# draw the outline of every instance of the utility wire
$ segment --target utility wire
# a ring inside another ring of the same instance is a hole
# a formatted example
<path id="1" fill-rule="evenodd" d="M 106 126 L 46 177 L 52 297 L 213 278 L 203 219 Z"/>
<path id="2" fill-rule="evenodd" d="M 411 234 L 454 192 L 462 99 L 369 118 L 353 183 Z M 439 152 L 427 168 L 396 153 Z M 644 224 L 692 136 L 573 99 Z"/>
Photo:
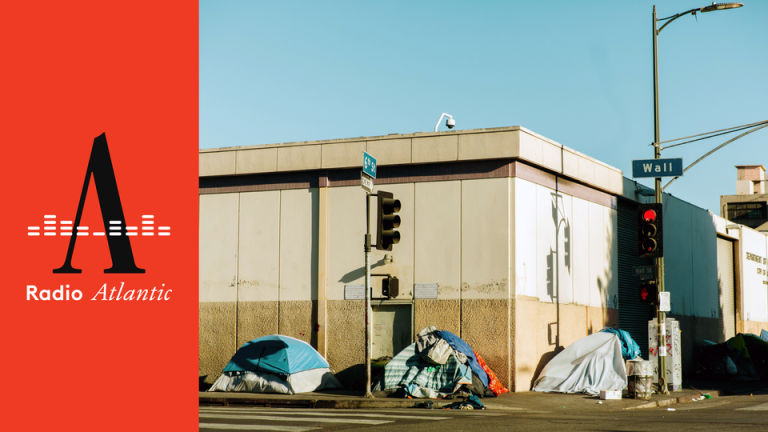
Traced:
<path id="1" fill-rule="evenodd" d="M 734 128 L 735 129 L 740 129 L 755 126 L 763 124 L 768 123 L 768 120 L 752 123 L 744 125 L 736 126 L 724 129 L 693 135 L 670 140 L 662 141 L 655 144 L 662 144 L 670 142 L 679 141 L 685 139 L 691 138 L 718 133 L 718 132 L 730 131 L 735 132 Z M 673 146 L 671 146 L 664 148 L 669 148 Z M 682 145 L 680 144 L 674 144 L 677 145 Z M 724 133 L 730 133 L 726 132 Z"/>
<path id="2" fill-rule="evenodd" d="M 742 137 L 752 133 L 763 128 L 768 127 L 768 120 L 758 127 L 755 127 L 751 130 L 729 140 L 713 149 L 698 159 L 690 165 L 683 170 L 683 174 L 689 169 L 708 156 L 726 145 Z M 679 177 L 675 177 L 662 188 L 662 192 L 674 182 Z"/>
<path id="3" fill-rule="evenodd" d="M 711 135 L 706 136 L 688 141 L 667 146 L 660 148 L 663 150 L 690 143 L 707 139 L 727 134 L 732 133 L 759 126 L 763 125 L 768 124 L 768 121 L 765 121 L 752 124 L 734 128 L 729 129 L 719 133 L 714 133 L 719 131 L 710 132 Z M 676 140 L 665 141 L 667 142 L 676 141 Z M 680 138 L 679 140 L 684 138 Z"/>

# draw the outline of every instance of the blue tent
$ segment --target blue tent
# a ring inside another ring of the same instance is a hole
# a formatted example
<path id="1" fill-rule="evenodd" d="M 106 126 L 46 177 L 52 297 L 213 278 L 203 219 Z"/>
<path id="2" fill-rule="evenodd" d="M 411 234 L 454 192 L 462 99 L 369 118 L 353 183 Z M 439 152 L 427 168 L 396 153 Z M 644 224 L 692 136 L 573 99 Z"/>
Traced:
<path id="1" fill-rule="evenodd" d="M 240 371 L 263 372 L 274 374 L 288 375 L 307 370 L 321 368 L 329 368 L 329 364 L 323 358 L 312 346 L 303 341 L 291 337 L 280 335 L 271 335 L 255 339 L 245 344 L 238 350 L 222 372 L 235 372 Z"/>

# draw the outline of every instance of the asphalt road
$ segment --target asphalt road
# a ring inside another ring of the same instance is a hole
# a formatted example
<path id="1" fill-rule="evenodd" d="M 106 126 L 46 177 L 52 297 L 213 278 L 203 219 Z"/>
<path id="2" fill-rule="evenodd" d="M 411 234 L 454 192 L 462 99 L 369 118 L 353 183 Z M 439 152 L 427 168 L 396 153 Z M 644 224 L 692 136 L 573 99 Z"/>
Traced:
<path id="1" fill-rule="evenodd" d="M 768 395 L 724 397 L 684 404 L 661 408 L 630 410 L 610 409 L 593 411 L 588 414 L 569 409 L 540 411 L 518 409 L 473 411 L 410 409 L 341 410 L 200 407 L 200 431 L 261 430 L 284 431 L 372 431 L 391 432 L 407 430 L 417 430 L 422 432 L 491 431 L 545 431 L 550 432 L 573 431 L 657 431 L 664 430 L 685 431 L 728 430 L 751 431 L 768 431 Z"/>

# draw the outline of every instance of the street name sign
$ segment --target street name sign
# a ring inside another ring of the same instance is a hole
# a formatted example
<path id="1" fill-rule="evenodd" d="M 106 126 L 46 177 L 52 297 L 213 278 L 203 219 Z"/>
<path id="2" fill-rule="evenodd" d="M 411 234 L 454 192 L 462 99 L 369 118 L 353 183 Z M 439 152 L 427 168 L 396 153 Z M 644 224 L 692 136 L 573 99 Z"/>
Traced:
<path id="1" fill-rule="evenodd" d="M 373 179 L 363 172 L 361 172 L 361 182 L 362 188 L 368 192 L 368 193 L 372 193 L 373 189 Z"/>
<path id="2" fill-rule="evenodd" d="M 683 176 L 683 165 L 682 158 L 669 158 L 667 159 L 657 159 L 635 160 L 632 161 L 632 178 L 675 177 Z"/>
<path id="3" fill-rule="evenodd" d="M 366 152 L 364 152 L 363 168 L 363 172 L 368 175 L 375 180 L 376 176 L 377 163 L 375 158 Z"/>
<path id="4" fill-rule="evenodd" d="M 655 279 L 655 266 L 635 266 L 633 267 L 635 275 L 639 277 L 641 280 L 651 280 Z"/>

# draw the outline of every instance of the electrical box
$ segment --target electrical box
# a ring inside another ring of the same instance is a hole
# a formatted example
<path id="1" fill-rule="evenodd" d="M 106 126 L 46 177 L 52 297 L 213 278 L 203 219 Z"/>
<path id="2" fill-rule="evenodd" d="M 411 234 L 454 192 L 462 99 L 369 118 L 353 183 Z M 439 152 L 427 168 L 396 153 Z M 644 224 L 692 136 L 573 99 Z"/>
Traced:
<path id="1" fill-rule="evenodd" d="M 657 320 L 653 319 L 648 322 L 648 335 L 649 359 L 653 368 L 653 382 L 658 383 L 659 372 L 658 365 L 658 356 L 666 353 L 667 384 L 670 391 L 679 391 L 682 385 L 682 358 L 681 333 L 678 320 L 667 318 L 665 334 L 666 346 L 659 350 L 658 347 L 658 331 Z"/>

